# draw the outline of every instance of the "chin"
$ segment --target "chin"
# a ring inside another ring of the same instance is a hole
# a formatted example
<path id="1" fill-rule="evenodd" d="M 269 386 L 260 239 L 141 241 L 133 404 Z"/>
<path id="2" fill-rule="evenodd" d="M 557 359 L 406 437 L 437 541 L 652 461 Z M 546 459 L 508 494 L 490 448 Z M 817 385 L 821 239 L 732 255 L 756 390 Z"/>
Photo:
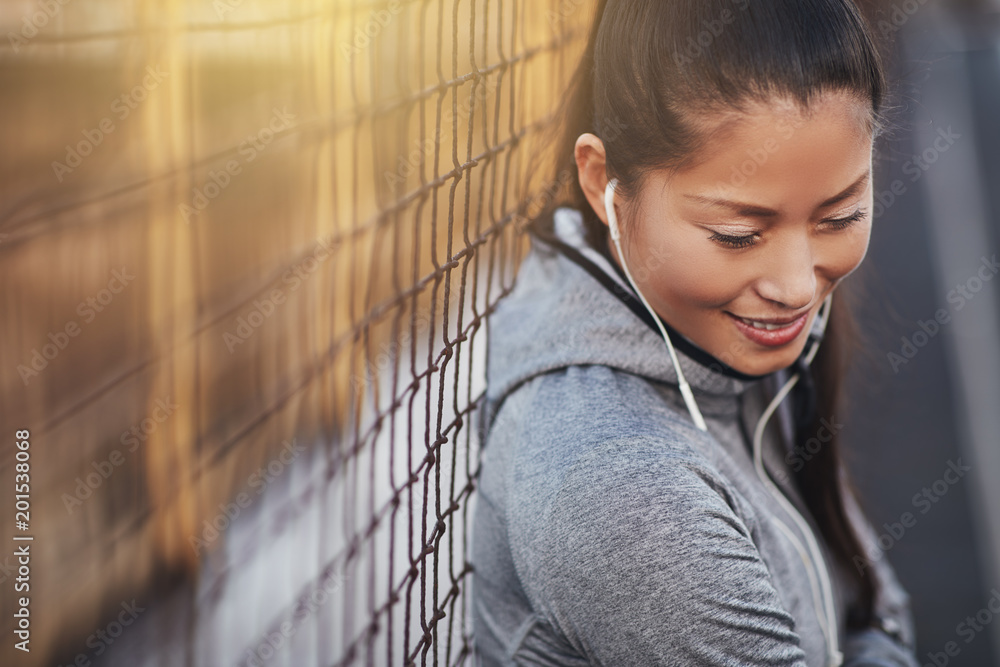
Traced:
<path id="1" fill-rule="evenodd" d="M 804 344 L 792 344 L 786 349 L 753 353 L 734 360 L 730 367 L 742 373 L 757 376 L 767 375 L 793 365 L 804 349 Z"/>

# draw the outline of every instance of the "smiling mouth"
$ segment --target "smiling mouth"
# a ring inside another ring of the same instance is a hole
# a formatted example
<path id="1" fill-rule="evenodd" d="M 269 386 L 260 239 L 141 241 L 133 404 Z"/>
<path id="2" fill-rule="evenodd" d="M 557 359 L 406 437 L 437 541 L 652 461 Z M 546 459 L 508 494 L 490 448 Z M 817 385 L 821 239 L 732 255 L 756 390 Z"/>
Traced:
<path id="1" fill-rule="evenodd" d="M 733 315 L 733 317 L 750 326 L 761 330 L 772 331 L 788 327 L 798 322 L 806 313 L 794 318 L 779 320 L 775 319 L 761 320 L 756 320 Z"/>
<path id="2" fill-rule="evenodd" d="M 730 313 L 726 313 L 733 321 L 738 329 L 746 339 L 767 348 L 775 348 L 782 347 L 791 343 L 798 338 L 805 329 L 811 311 L 806 311 L 797 317 L 791 318 L 757 320 L 748 318 L 743 318 Z"/>

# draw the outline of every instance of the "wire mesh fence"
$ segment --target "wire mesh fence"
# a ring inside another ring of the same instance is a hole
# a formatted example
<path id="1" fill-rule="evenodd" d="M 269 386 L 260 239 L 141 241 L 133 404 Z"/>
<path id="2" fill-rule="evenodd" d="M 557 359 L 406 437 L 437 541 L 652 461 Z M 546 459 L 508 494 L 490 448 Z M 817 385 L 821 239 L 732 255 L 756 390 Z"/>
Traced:
<path id="1" fill-rule="evenodd" d="M 558 188 L 534 162 L 554 129 L 554 113 L 585 38 L 593 7 L 579 0 L 273 0 L 167 0 L 134 2 L 46 0 L 0 5 L 0 134 L 0 277 L 2 292 L 0 493 L 13 495 L 16 430 L 31 432 L 31 654 L 0 647 L 2 664 L 127 664 L 240 665 L 469 664 L 471 640 L 466 614 L 469 573 L 466 528 L 474 500 L 479 441 L 473 418 L 484 388 L 485 323 L 511 287 L 525 246 L 522 223 L 532 205 Z M 14 567 L 2 562 L 4 635 L 14 633 Z M 1 518 L 4 540 L 17 533 L 11 511 Z"/>

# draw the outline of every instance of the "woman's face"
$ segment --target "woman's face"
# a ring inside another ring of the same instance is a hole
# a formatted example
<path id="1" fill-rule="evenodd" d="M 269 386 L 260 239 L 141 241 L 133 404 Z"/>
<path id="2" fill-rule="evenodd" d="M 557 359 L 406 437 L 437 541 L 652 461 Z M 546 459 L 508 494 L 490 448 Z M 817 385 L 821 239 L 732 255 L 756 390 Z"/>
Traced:
<path id="1" fill-rule="evenodd" d="M 622 231 L 621 244 L 632 277 L 654 310 L 675 329 L 716 358 L 746 374 L 762 375 L 790 366 L 803 351 L 810 327 L 826 297 L 862 262 L 869 244 L 873 203 L 872 164 L 872 136 L 866 125 L 868 106 L 847 93 L 827 93 L 814 100 L 805 116 L 791 102 L 760 105 L 723 123 L 694 166 L 674 173 L 656 172 L 648 176 L 636 198 L 626 202 L 616 197 L 616 210 Z M 599 168 L 580 169 L 585 194 L 604 221 L 603 200 L 596 204 L 591 194 L 603 192 Z M 583 136 L 577 146 L 577 163 L 588 167 L 586 143 Z M 603 161 L 603 147 L 599 141 L 593 160 Z M 622 263 L 609 238 L 612 255 Z"/>

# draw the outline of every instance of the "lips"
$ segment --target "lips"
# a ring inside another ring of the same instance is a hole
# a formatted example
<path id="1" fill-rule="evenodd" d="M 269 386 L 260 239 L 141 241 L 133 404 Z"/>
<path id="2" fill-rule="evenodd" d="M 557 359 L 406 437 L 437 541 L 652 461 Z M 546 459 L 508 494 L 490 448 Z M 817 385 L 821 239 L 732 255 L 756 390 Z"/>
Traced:
<path id="1" fill-rule="evenodd" d="M 730 313 L 727 313 L 741 333 L 751 341 L 766 347 L 780 347 L 788 344 L 795 340 L 803 331 L 807 322 L 809 313 L 807 312 L 794 319 L 778 319 L 756 320 L 738 317 Z"/>

